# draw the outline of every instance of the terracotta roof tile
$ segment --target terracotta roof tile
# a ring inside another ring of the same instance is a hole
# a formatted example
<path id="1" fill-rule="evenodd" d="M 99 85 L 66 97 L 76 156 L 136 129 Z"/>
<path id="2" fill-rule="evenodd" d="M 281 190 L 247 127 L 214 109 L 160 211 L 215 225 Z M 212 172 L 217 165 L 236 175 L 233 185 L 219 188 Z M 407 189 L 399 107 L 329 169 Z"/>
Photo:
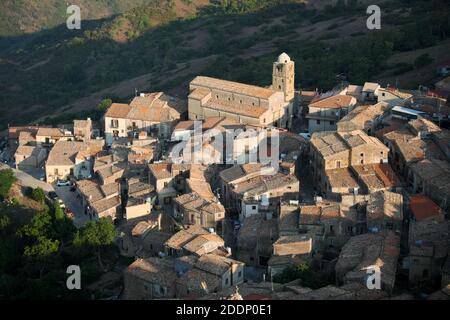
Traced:
<path id="1" fill-rule="evenodd" d="M 419 221 L 435 217 L 442 216 L 443 213 L 441 208 L 427 196 L 419 194 L 410 196 L 410 207 L 413 214 L 416 220 Z"/>
<path id="2" fill-rule="evenodd" d="M 209 77 L 199 76 L 192 80 L 191 85 L 198 86 L 203 86 L 225 91 L 239 93 L 249 96 L 262 98 L 267 99 L 277 92 L 261 87 L 250 85 L 224 80 Z"/>

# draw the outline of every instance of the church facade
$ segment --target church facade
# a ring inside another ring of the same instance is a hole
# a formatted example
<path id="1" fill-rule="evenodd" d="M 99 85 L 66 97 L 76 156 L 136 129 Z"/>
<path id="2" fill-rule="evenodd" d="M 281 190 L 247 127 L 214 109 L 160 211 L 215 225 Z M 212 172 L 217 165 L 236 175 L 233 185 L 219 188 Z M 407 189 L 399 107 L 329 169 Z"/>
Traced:
<path id="1" fill-rule="evenodd" d="M 294 87 L 295 68 L 295 64 L 286 53 L 282 53 L 278 58 L 273 65 L 272 85 L 268 88 L 261 87 L 208 77 L 199 76 L 192 80 L 190 84 L 190 93 L 188 99 L 189 120 L 201 120 L 211 117 L 225 117 L 239 122 L 243 124 L 261 127 L 267 127 L 271 126 L 290 129 L 292 120 L 295 91 Z"/>

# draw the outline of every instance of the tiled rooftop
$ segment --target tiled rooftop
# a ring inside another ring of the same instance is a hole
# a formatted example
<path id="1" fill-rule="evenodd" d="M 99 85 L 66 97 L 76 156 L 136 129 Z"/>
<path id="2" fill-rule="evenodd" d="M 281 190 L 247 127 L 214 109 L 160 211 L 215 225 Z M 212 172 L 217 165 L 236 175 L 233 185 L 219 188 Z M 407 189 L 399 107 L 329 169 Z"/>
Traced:
<path id="1" fill-rule="evenodd" d="M 270 98 L 275 92 L 275 91 L 261 87 L 224 80 L 214 78 L 201 76 L 197 76 L 190 84 L 194 86 L 207 87 L 219 90 L 242 94 L 244 95 L 266 99 Z"/>

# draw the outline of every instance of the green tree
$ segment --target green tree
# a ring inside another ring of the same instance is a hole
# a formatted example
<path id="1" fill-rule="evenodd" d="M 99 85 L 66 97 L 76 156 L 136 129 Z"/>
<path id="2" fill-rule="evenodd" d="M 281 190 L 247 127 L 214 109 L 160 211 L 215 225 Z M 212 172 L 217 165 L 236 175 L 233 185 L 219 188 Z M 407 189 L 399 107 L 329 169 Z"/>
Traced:
<path id="1" fill-rule="evenodd" d="M 103 270 L 104 268 L 101 255 L 104 250 L 112 245 L 114 241 L 116 235 L 116 231 L 112 219 L 108 217 L 109 218 L 101 218 L 97 221 L 89 221 L 86 225 L 82 230 L 77 232 L 74 239 L 74 244 L 77 246 L 81 246 L 85 245 L 93 249 L 97 253 L 98 263 Z"/>
<path id="2" fill-rule="evenodd" d="M 10 169 L 6 169 L 4 170 L 0 170 L 0 199 L 5 199 L 8 195 L 10 190 L 16 179 L 12 170 Z"/>
<path id="3" fill-rule="evenodd" d="M 44 203 L 45 197 L 45 193 L 43 189 L 39 187 L 37 188 L 35 188 L 32 192 L 31 198 L 36 201 L 42 203 Z"/>
<path id="4" fill-rule="evenodd" d="M 302 263 L 302 264 L 290 266 L 286 268 L 279 274 L 274 277 L 274 282 L 281 283 L 287 283 L 295 280 L 300 279 L 302 286 L 308 287 L 314 289 L 321 288 L 325 284 L 310 268 L 308 264 Z"/>
<path id="5" fill-rule="evenodd" d="M 36 257 L 40 259 L 46 258 L 50 256 L 58 251 L 59 244 L 59 240 L 54 240 L 48 239 L 44 237 L 40 237 L 36 243 L 29 246 L 25 246 L 24 251 L 24 255 L 28 257 Z"/>
<path id="6" fill-rule="evenodd" d="M 34 215 L 30 223 L 26 225 L 19 229 L 17 233 L 19 237 L 24 238 L 39 239 L 42 237 L 50 238 L 52 234 L 52 218 L 47 209 L 41 212 Z"/>
<path id="7" fill-rule="evenodd" d="M 96 110 L 97 111 L 101 113 L 107 112 L 106 111 L 112 104 L 113 103 L 111 99 L 107 98 L 105 99 L 104 99 L 97 105 Z"/>
<path id="8" fill-rule="evenodd" d="M 53 204 L 53 210 L 54 218 L 56 221 L 60 221 L 64 219 L 65 217 L 64 211 L 63 210 L 60 205 L 58 201 L 54 201 Z"/>
<path id="9" fill-rule="evenodd" d="M 37 269 L 39 272 L 39 279 L 43 279 L 44 273 L 46 270 L 50 272 L 52 268 L 49 268 L 49 265 L 58 263 L 55 258 L 55 256 L 58 251 L 60 243 L 59 240 L 55 240 L 44 237 L 40 237 L 31 244 L 24 247 L 24 255 L 25 261 L 31 262 L 31 269 Z"/>

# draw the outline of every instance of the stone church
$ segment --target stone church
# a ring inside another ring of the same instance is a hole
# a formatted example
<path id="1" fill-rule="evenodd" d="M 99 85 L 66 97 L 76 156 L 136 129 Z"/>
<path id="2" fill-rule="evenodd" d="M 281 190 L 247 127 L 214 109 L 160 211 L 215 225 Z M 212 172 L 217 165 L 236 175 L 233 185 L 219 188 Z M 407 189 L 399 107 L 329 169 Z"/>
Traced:
<path id="1" fill-rule="evenodd" d="M 295 69 L 295 64 L 286 53 L 282 53 L 273 64 L 273 70 L 272 85 L 267 88 L 224 80 L 209 77 L 199 76 L 192 80 L 190 84 L 190 93 L 188 98 L 189 120 L 201 120 L 210 117 L 224 117 L 235 120 L 243 124 L 251 125 L 259 127 L 266 127 L 271 126 L 290 129 L 292 121 L 295 91 L 294 85 Z"/>

